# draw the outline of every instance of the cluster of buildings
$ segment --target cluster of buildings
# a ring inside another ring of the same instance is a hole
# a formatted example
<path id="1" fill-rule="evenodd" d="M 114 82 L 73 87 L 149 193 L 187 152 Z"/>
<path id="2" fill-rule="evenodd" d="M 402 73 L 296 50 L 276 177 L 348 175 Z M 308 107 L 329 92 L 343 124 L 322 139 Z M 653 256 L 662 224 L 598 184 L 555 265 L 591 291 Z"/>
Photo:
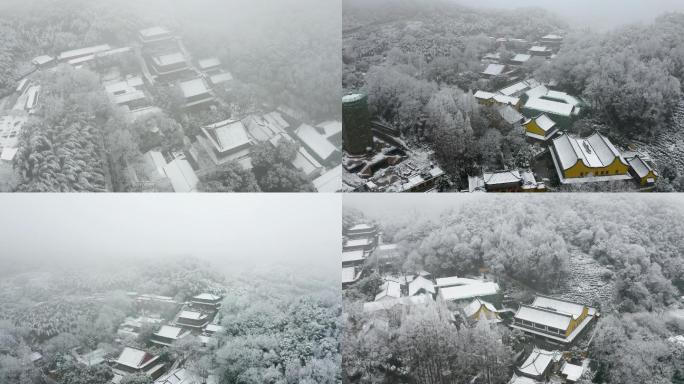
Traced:
<path id="1" fill-rule="evenodd" d="M 372 301 L 363 303 L 363 310 L 370 320 L 363 326 L 363 331 L 380 327 L 386 330 L 400 321 L 401 315 L 414 311 L 446 309 L 450 320 L 459 326 L 471 327 L 476 326 L 505 327 L 518 330 L 525 334 L 529 343 L 517 363 L 509 384 L 576 383 L 587 369 L 589 361 L 562 351 L 568 351 L 572 345 L 577 345 L 582 337 L 601 315 L 596 309 L 584 304 L 550 296 L 536 295 L 531 304 L 521 303 L 517 305 L 506 300 L 499 284 L 484 277 L 465 277 L 451 276 L 434 278 L 430 272 L 398 273 L 395 265 L 401 251 L 399 244 L 383 244 L 382 234 L 374 224 L 360 223 L 344 229 L 342 257 L 342 289 L 349 289 L 366 274 L 376 271 L 383 279 Z"/>
<path id="2" fill-rule="evenodd" d="M 620 150 L 605 136 L 596 131 L 585 139 L 567 131 L 581 115 L 586 105 L 584 101 L 567 93 L 554 90 L 533 79 L 527 79 L 510 85 L 496 92 L 477 91 L 474 95 L 480 104 L 495 106 L 505 121 L 521 131 L 535 148 L 540 148 L 538 155 L 548 154 L 560 184 L 575 184 L 606 181 L 635 181 L 639 188 L 652 188 L 659 176 L 649 155 L 640 152 Z M 485 172 L 480 176 L 469 177 L 469 191 L 545 191 L 547 186 L 544 182 L 538 182 L 531 170 L 517 169 Z"/>
<path id="3" fill-rule="evenodd" d="M 154 149 L 144 154 L 141 163 L 128 165 L 127 172 L 134 190 L 188 192 L 196 192 L 200 175 L 211 172 L 226 162 L 235 161 L 247 170 L 252 168 L 250 150 L 257 143 L 268 142 L 275 147 L 282 140 L 298 144 L 299 148 L 291 166 L 302 171 L 313 183 L 318 191 L 333 192 L 340 190 L 341 165 L 342 122 L 333 120 L 311 123 L 307 122 L 304 113 L 283 105 L 270 112 L 262 114 L 255 113 L 242 118 L 232 118 L 203 126 L 195 137 L 185 137 L 184 151 L 164 152 Z M 215 96 L 219 88 L 230 90 L 233 76 L 223 69 L 221 61 L 215 57 L 193 59 L 184 46 L 182 39 L 164 27 L 154 26 L 139 31 L 133 47 L 115 48 L 105 44 L 64 52 L 55 57 L 41 56 L 32 60 L 36 69 L 51 68 L 63 62 L 78 68 L 88 67 L 101 75 L 103 86 L 112 103 L 124 108 L 130 121 L 162 110 L 154 104 L 154 88 L 156 83 L 168 85 L 179 94 L 187 110 L 195 110 L 226 102 Z M 0 148 L 5 151 L 2 160 L 11 161 L 16 150 L 16 137 L 27 117 L 8 117 L 0 120 Z M 30 113 L 35 105 L 39 86 L 33 86 L 27 78 L 19 84 L 18 92 L 22 92 L 22 106 Z M 122 58 L 123 54 L 134 63 L 139 73 L 124 73 L 106 66 L 106 58 Z M 151 126 L 149 135 L 164 135 L 157 127 Z"/>
<path id="4" fill-rule="evenodd" d="M 490 37 L 490 39 L 494 44 L 496 51 L 485 54 L 482 59 L 483 68 L 481 75 L 484 79 L 503 78 L 509 81 L 516 81 L 522 73 L 521 66 L 534 57 L 540 57 L 546 59 L 552 59 L 559 50 L 563 40 L 562 36 L 554 34 L 550 34 L 542 37 L 539 41 L 531 42 L 525 39 L 504 37 L 500 38 Z M 507 57 L 502 57 L 501 50 L 513 53 Z"/>
<path id="5" fill-rule="evenodd" d="M 174 342 L 190 336 L 196 336 L 203 347 L 218 346 L 216 335 L 225 331 L 218 323 L 217 314 L 223 297 L 209 293 L 202 293 L 185 302 L 177 302 L 171 297 L 131 292 L 129 296 L 134 298 L 137 308 L 141 315 L 137 317 L 127 317 L 118 329 L 116 341 L 121 348 L 119 354 L 112 357 L 100 348 L 81 355 L 77 349 L 71 351 L 74 358 L 81 364 L 88 366 L 107 364 L 111 367 L 114 374 L 111 383 L 118 384 L 129 374 L 146 374 L 156 384 L 200 384 L 217 383 L 217 378 L 211 375 L 208 380 L 194 376 L 182 366 L 182 362 L 177 362 L 171 365 L 167 358 L 162 357 L 163 348 L 171 346 Z M 177 311 L 171 320 L 165 321 L 159 311 Z M 141 340 L 143 329 L 155 329 L 149 340 Z M 140 343 L 147 343 L 149 348 L 139 348 Z"/>
<path id="6" fill-rule="evenodd" d="M 344 189 L 349 190 L 369 192 L 427 192 L 437 190 L 445 175 L 442 169 L 431 160 L 432 154 L 409 149 L 400 137 L 400 133 L 394 128 L 381 122 L 371 121 L 368 109 L 367 95 L 358 93 L 343 96 L 342 101 L 343 123 L 343 144 L 344 156 L 341 163 L 345 171 L 343 178 Z"/>

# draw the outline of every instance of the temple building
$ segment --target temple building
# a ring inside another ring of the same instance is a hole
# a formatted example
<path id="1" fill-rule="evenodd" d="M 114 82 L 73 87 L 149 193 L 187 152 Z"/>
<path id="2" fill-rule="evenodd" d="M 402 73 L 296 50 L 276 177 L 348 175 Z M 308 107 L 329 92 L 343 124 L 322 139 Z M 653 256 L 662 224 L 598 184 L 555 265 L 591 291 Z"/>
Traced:
<path id="1" fill-rule="evenodd" d="M 113 370 L 128 374 L 143 373 L 155 379 L 163 373 L 164 363 L 159 363 L 159 356 L 155 356 L 145 351 L 134 348 L 125 347 L 113 365 Z"/>
<path id="2" fill-rule="evenodd" d="M 500 288 L 498 284 L 493 282 L 489 282 L 473 279 L 452 277 L 448 278 L 436 278 L 437 294 L 442 300 L 449 302 L 459 302 L 470 301 L 473 299 L 478 298 L 496 303 L 500 302 Z"/>
<path id="3" fill-rule="evenodd" d="M 370 224 L 363 223 L 359 224 L 353 226 L 345 231 L 345 236 L 349 238 L 360 238 L 373 237 L 377 236 L 378 232 L 377 227 Z"/>
<path id="4" fill-rule="evenodd" d="M 209 155 L 213 162 L 217 165 L 230 161 L 238 161 L 249 156 L 250 150 L 253 143 L 248 135 L 245 127 L 242 121 L 229 119 L 206 126 L 201 128 L 202 134 L 197 136 L 198 141 Z"/>
<path id="5" fill-rule="evenodd" d="M 535 347 L 527 358 L 520 367 L 516 368 L 516 372 L 520 375 L 533 379 L 545 382 L 547 380 L 554 369 L 555 365 L 561 361 L 562 355 L 560 351 L 549 351 L 541 349 Z"/>
<path id="6" fill-rule="evenodd" d="M 204 313 L 195 311 L 184 310 L 179 313 L 175 322 L 178 325 L 185 328 L 195 329 L 200 329 L 204 327 L 209 323 L 210 319 L 208 315 Z"/>
<path id="7" fill-rule="evenodd" d="M 606 138 L 606 137 L 597 132 L 584 139 L 564 133 L 551 141 L 550 150 L 554 165 L 561 183 L 568 184 L 595 181 L 629 180 L 633 177 L 629 173 L 630 166 L 616 147 Z"/>
<path id="8" fill-rule="evenodd" d="M 648 187 L 654 186 L 657 179 L 659 175 L 655 170 L 651 162 L 647 161 L 642 156 L 636 155 L 626 159 L 630 167 L 630 171 L 634 177 L 641 186 Z"/>
<path id="9" fill-rule="evenodd" d="M 193 297 L 190 301 L 193 307 L 201 308 L 208 310 L 215 310 L 219 308 L 223 299 L 221 296 L 208 293 L 203 293 Z"/>
<path id="10" fill-rule="evenodd" d="M 190 108 L 210 103 L 214 101 L 214 97 L 203 78 L 197 78 L 180 82 L 179 85 L 186 103 L 184 108 Z"/>
<path id="11" fill-rule="evenodd" d="M 529 118 L 522 123 L 525 128 L 525 134 L 528 138 L 544 142 L 548 141 L 551 138 L 558 133 L 558 128 L 555 122 L 545 114 L 541 114 L 535 118 Z"/>
<path id="12" fill-rule="evenodd" d="M 138 38 L 140 42 L 144 45 L 148 46 L 157 43 L 165 42 L 171 40 L 174 38 L 171 32 L 167 29 L 163 27 L 159 26 L 155 26 L 138 31 Z"/>
<path id="13" fill-rule="evenodd" d="M 376 240 L 373 238 L 357 238 L 355 239 L 346 239 L 343 246 L 343 251 L 347 252 L 350 251 L 360 250 L 365 252 L 369 252 L 373 250 L 376 244 Z"/>
<path id="14" fill-rule="evenodd" d="M 572 343 L 577 337 L 598 314 L 595 309 L 579 303 L 543 296 L 537 296 L 531 305 L 521 305 L 514 316 L 512 328 L 521 330 L 526 333 L 541 337 L 552 342 L 567 344 Z"/>
<path id="15" fill-rule="evenodd" d="M 476 298 L 469 304 L 463 307 L 463 312 L 466 318 L 470 322 L 484 321 L 491 322 L 500 322 L 501 319 L 496 308 L 493 304 L 483 300 Z"/>
<path id="16" fill-rule="evenodd" d="M 157 332 L 153 334 L 150 340 L 151 343 L 163 346 L 169 346 L 178 340 L 189 335 L 191 331 L 184 330 L 181 328 L 167 325 L 163 325 Z"/>
<path id="17" fill-rule="evenodd" d="M 535 118 L 543 114 L 545 114 L 552 119 L 561 128 L 568 129 L 580 115 L 583 109 L 583 102 L 579 99 L 564 92 L 552 90 L 544 85 L 540 85 L 526 91 L 523 96 L 526 100 L 522 108 L 522 113 L 529 118 Z"/>

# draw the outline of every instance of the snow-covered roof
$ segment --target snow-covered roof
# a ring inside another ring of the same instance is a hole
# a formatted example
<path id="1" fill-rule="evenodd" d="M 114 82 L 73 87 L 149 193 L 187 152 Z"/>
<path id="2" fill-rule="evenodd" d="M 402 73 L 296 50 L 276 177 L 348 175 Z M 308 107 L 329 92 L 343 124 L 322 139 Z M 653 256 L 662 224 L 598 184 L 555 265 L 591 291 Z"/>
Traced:
<path id="1" fill-rule="evenodd" d="M 214 301 L 220 300 L 221 298 L 220 296 L 208 293 L 203 293 L 193 297 L 193 299 L 199 300 Z"/>
<path id="2" fill-rule="evenodd" d="M 557 351 L 548 351 L 541 349 L 535 348 L 525 361 L 518 369 L 519 372 L 532 376 L 540 376 L 545 373 L 553 361 L 559 361 L 561 354 Z"/>
<path id="3" fill-rule="evenodd" d="M 193 320 L 199 320 L 207 318 L 207 316 L 206 315 L 201 313 L 201 312 L 190 311 L 186 311 L 184 310 L 179 313 L 178 317 L 181 318 Z"/>
<path id="4" fill-rule="evenodd" d="M 317 174 L 322 168 L 321 164 L 308 152 L 306 148 L 300 147 L 297 151 L 294 160 L 291 161 L 291 164 L 296 168 L 300 170 L 309 177 L 314 174 Z"/>
<path id="5" fill-rule="evenodd" d="M 206 332 L 217 333 L 223 332 L 225 330 L 224 327 L 216 324 L 208 324 L 205 329 Z"/>
<path id="6" fill-rule="evenodd" d="M 348 283 L 356 281 L 359 275 L 355 267 L 345 267 L 343 268 L 342 269 L 342 283 Z"/>
<path id="7" fill-rule="evenodd" d="M 94 46 L 78 49 L 62 52 L 59 56 L 59 60 L 67 60 L 83 56 L 91 55 L 102 52 L 110 50 L 111 48 L 108 44 Z"/>
<path id="8" fill-rule="evenodd" d="M 496 102 L 503 104 L 513 105 L 517 105 L 519 103 L 520 99 L 516 97 L 512 97 L 503 95 L 495 94 L 493 97 Z"/>
<path id="9" fill-rule="evenodd" d="M 360 100 L 366 95 L 363 94 L 358 93 L 354 94 L 343 95 L 342 100 L 343 103 L 354 102 Z"/>
<path id="10" fill-rule="evenodd" d="M 117 359 L 117 363 L 122 365 L 136 369 L 141 369 L 155 361 L 158 358 L 142 350 L 137 349 L 128 347 L 125 347 Z"/>
<path id="11" fill-rule="evenodd" d="M 556 115 L 565 116 L 569 117 L 573 114 L 574 106 L 570 104 L 555 101 L 539 98 L 529 98 L 525 105 L 525 108 L 532 109 L 537 111 L 544 112 Z"/>
<path id="12" fill-rule="evenodd" d="M 535 121 L 538 127 L 542 129 L 543 131 L 547 132 L 555 126 L 556 124 L 554 121 L 545 114 L 542 114 L 535 119 Z"/>
<path id="13" fill-rule="evenodd" d="M 361 238 L 357 239 L 351 239 L 347 240 L 344 246 L 347 247 L 351 247 L 366 246 L 371 244 L 373 240 L 366 238 Z"/>
<path id="14" fill-rule="evenodd" d="M 165 35 L 172 33 L 167 29 L 163 27 L 159 26 L 155 26 L 149 28 L 143 29 L 139 31 L 140 35 L 147 38 Z"/>
<path id="15" fill-rule="evenodd" d="M 177 327 L 165 325 L 163 325 L 155 335 L 157 335 L 164 338 L 176 339 L 177 338 L 181 335 L 182 329 Z"/>
<path id="16" fill-rule="evenodd" d="M 493 313 L 497 311 L 493 304 L 483 300 L 477 298 L 462 309 L 467 317 L 470 317 L 477 313 L 483 306 Z"/>
<path id="17" fill-rule="evenodd" d="M 368 224 L 363 223 L 361 224 L 357 224 L 347 230 L 350 231 L 363 231 L 375 228 L 373 226 Z"/>
<path id="18" fill-rule="evenodd" d="M 623 163 L 626 163 L 619 151 L 609 140 L 599 133 L 595 131 L 590 137 L 583 139 L 568 134 L 562 135 L 552 141 L 554 145 L 563 169 L 567 169 L 571 167 L 581 159 L 587 167 L 596 168 L 603 167 L 612 164 L 616 157 Z"/>
<path id="19" fill-rule="evenodd" d="M 483 74 L 491 76 L 497 76 L 503 73 L 504 69 L 505 69 L 505 65 L 501 64 L 489 64 L 485 70 L 484 69 Z"/>
<path id="20" fill-rule="evenodd" d="M 390 251 L 398 249 L 398 244 L 392 243 L 388 243 L 390 244 L 382 244 L 377 247 L 377 251 L 383 252 L 384 251 Z"/>
<path id="21" fill-rule="evenodd" d="M 573 382 L 579 380 L 584 370 L 582 366 L 572 364 L 565 362 L 562 368 L 562 375 L 566 376 L 567 379 Z"/>
<path id="22" fill-rule="evenodd" d="M 301 124 L 294 132 L 297 137 L 318 156 L 321 160 L 325 161 L 337 151 L 337 149 L 331 142 L 327 140 L 326 136 L 321 134 L 313 127 L 307 124 Z"/>
<path id="23" fill-rule="evenodd" d="M 546 46 L 532 46 L 530 49 L 530 51 L 535 52 L 546 52 L 548 50 Z"/>
<path id="24" fill-rule="evenodd" d="M 229 119 L 219 122 L 201 128 L 212 142 L 215 148 L 220 152 L 227 152 L 242 147 L 251 142 L 250 138 L 248 136 L 244 125 L 242 121 Z"/>
<path id="25" fill-rule="evenodd" d="M 212 57 L 214 58 L 208 58 L 199 60 L 198 63 L 199 67 L 204 70 L 207 69 L 220 66 L 221 64 L 220 60 L 218 58 Z"/>
<path id="26" fill-rule="evenodd" d="M 542 39 L 547 40 L 562 40 L 563 38 L 562 36 L 555 34 L 550 34 L 543 36 Z"/>
<path id="27" fill-rule="evenodd" d="M 179 85 L 182 91 L 183 95 L 186 99 L 194 97 L 201 95 L 208 94 L 209 90 L 206 85 L 205 81 L 201 78 L 194 79 L 182 82 Z"/>
<path id="28" fill-rule="evenodd" d="M 565 103 L 570 104 L 574 106 L 578 106 L 581 104 L 580 100 L 564 92 L 557 91 L 553 90 L 548 90 L 548 91 L 545 96 L 545 97 L 561 101 Z"/>
<path id="29" fill-rule="evenodd" d="M 519 170 L 507 170 L 509 171 L 485 172 L 483 174 L 483 178 L 486 185 L 510 184 L 518 183 L 522 180 Z"/>
<path id="30" fill-rule="evenodd" d="M 230 81 L 234 78 L 233 77 L 229 72 L 223 72 L 210 76 L 210 80 L 213 85 L 215 85 Z"/>
<path id="31" fill-rule="evenodd" d="M 32 62 L 35 65 L 44 65 L 54 60 L 54 58 L 50 56 L 46 55 L 42 55 L 33 59 Z"/>
<path id="32" fill-rule="evenodd" d="M 539 85 L 535 87 L 534 87 L 527 91 L 526 90 L 526 95 L 530 98 L 538 98 L 546 95 L 549 91 L 547 87 L 543 85 Z"/>
<path id="33" fill-rule="evenodd" d="M 493 93 L 479 90 L 475 92 L 474 97 L 479 99 L 483 99 L 487 100 L 492 98 L 496 95 Z"/>
<path id="34" fill-rule="evenodd" d="M 576 318 L 580 317 L 584 310 L 585 306 L 581 304 L 576 303 L 545 296 L 536 296 L 532 304 L 534 306 L 542 308 L 547 308 L 555 310 L 555 311 L 569 314 Z"/>
<path id="35" fill-rule="evenodd" d="M 653 169 L 649 165 L 642 160 L 638 155 L 634 157 L 627 160 L 629 164 L 641 179 L 649 174 L 648 173 Z"/>
<path id="36" fill-rule="evenodd" d="M 529 88 L 529 86 L 526 81 L 521 81 L 504 88 L 498 91 L 503 95 L 507 96 L 511 96 Z"/>
<path id="37" fill-rule="evenodd" d="M 567 330 L 572 319 L 572 315 L 536 307 L 525 305 L 521 305 L 516 313 L 514 317 L 517 319 L 523 320 L 534 323 L 544 325 L 564 331 Z"/>
<path id="38" fill-rule="evenodd" d="M 352 251 L 346 251 L 342 252 L 342 262 L 348 262 L 359 261 L 364 259 L 364 251 L 362 250 L 354 250 Z"/>
<path id="39" fill-rule="evenodd" d="M 432 294 L 436 293 L 434 285 L 432 281 L 422 276 L 418 276 L 408 284 L 408 290 L 409 296 L 413 296 L 417 294 L 421 289 Z"/>
<path id="40" fill-rule="evenodd" d="M 523 63 L 528 61 L 531 57 L 531 55 L 527 54 L 516 54 L 512 59 L 512 61 L 518 62 L 522 62 Z"/>
<path id="41" fill-rule="evenodd" d="M 328 120 L 330 121 L 325 121 L 318 124 L 316 126 L 324 131 L 325 136 L 329 138 L 337 134 L 342 132 L 342 122 L 335 120 Z"/>
<path id="42" fill-rule="evenodd" d="M 166 175 L 170 181 L 175 192 L 179 193 L 194 192 L 196 189 L 199 180 L 190 163 L 185 159 L 178 158 L 163 166 L 163 168 Z"/>
<path id="43" fill-rule="evenodd" d="M 452 276 L 450 277 L 444 277 L 436 279 L 436 286 L 441 287 L 445 287 L 462 285 L 469 284 L 478 283 L 482 281 L 473 279 L 465 278 L 460 278 L 456 276 Z"/>
<path id="44" fill-rule="evenodd" d="M 391 309 L 393 307 L 397 305 L 407 305 L 405 306 L 415 305 L 426 304 L 434 301 L 431 295 L 417 295 L 415 296 L 408 296 L 397 298 L 391 299 L 387 299 L 380 301 L 376 301 L 364 303 L 363 308 L 364 312 L 374 312 L 374 311 Z"/>
<path id="45" fill-rule="evenodd" d="M 459 300 L 488 296 L 497 294 L 499 291 L 499 284 L 492 282 L 477 282 L 479 283 L 468 284 L 459 286 L 455 286 L 440 288 L 440 294 L 444 300 L 448 301 Z"/>
<path id="46" fill-rule="evenodd" d="M 514 124 L 520 122 L 524 120 L 524 116 L 511 106 L 510 105 L 506 105 L 499 108 L 498 111 L 500 115 L 506 122 L 510 124 Z"/>
<path id="47" fill-rule="evenodd" d="M 397 282 L 393 281 L 386 281 L 380 286 L 380 291 L 375 297 L 375 301 L 382 300 L 388 298 L 401 298 L 401 284 Z"/>
<path id="48" fill-rule="evenodd" d="M 340 164 L 320 176 L 312 181 L 314 186 L 318 192 L 330 192 L 330 193 L 339 191 L 341 189 L 342 169 L 342 165 Z"/>

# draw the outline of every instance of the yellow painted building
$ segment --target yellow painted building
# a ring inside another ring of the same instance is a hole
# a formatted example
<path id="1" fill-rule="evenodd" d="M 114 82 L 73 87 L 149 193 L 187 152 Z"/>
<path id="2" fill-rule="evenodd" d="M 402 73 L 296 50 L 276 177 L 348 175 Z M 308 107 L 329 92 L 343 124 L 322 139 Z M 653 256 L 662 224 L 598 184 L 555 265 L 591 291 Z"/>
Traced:
<path id="1" fill-rule="evenodd" d="M 532 139 L 543 141 L 546 141 L 553 136 L 558 132 L 558 128 L 555 122 L 545 114 L 543 114 L 533 119 L 529 119 L 523 123 L 525 130 L 526 136 Z"/>
<path id="2" fill-rule="evenodd" d="M 551 152 L 561 183 L 572 183 L 572 179 L 597 178 L 601 181 L 618 180 L 626 180 L 631 179 L 629 172 L 630 166 L 618 150 L 609 140 L 599 133 L 595 133 L 587 138 L 581 138 L 564 134 L 552 140 Z M 581 181 L 593 181 L 589 179 Z"/>

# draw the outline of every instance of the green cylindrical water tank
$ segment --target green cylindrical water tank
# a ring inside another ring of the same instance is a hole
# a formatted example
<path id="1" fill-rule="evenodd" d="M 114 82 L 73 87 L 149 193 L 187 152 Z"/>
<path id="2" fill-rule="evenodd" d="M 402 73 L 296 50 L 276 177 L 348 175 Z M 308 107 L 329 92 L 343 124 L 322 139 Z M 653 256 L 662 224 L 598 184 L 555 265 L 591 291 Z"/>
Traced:
<path id="1" fill-rule="evenodd" d="M 367 149 L 373 145 L 373 137 L 370 125 L 370 118 L 367 99 L 367 95 L 358 93 L 343 96 L 342 101 L 343 129 L 343 147 L 346 152 L 351 155 L 362 155 L 367 153 Z"/>

